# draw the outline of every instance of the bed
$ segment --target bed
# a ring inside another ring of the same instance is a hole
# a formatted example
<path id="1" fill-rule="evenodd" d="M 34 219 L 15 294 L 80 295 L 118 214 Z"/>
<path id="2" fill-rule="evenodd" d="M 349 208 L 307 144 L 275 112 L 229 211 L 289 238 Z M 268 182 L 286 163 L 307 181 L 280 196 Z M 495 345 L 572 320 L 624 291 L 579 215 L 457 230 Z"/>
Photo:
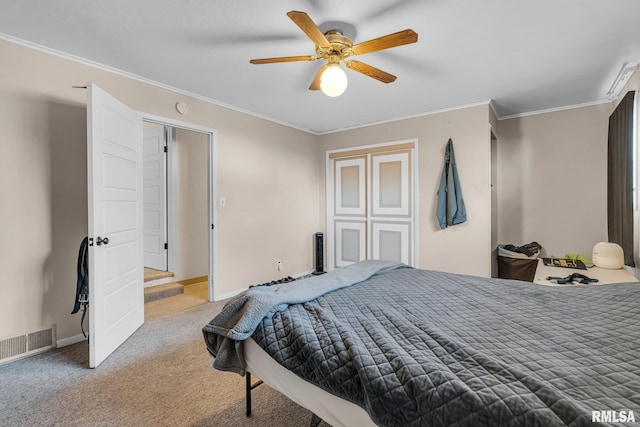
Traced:
<path id="1" fill-rule="evenodd" d="M 332 425 L 431 426 L 525 425 L 532 426 L 566 426 L 598 425 L 598 420 L 608 422 L 640 421 L 640 283 L 551 287 L 525 282 L 484 278 L 410 268 L 386 262 L 367 261 L 321 276 L 272 287 L 253 288 L 228 303 L 223 311 L 202 329 L 207 347 L 214 358 L 214 367 L 243 374 L 251 372 Z"/>

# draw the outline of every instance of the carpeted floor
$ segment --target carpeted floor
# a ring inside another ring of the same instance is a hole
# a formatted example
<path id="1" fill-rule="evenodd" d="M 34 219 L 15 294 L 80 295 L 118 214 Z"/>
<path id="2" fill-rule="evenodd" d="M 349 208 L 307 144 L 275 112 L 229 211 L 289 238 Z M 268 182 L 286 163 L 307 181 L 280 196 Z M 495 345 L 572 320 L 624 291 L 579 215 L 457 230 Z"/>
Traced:
<path id="1" fill-rule="evenodd" d="M 202 283 L 192 285 L 184 286 L 184 293 L 167 298 L 163 298 L 145 303 L 145 321 L 153 320 L 165 316 L 178 313 L 192 307 L 205 303 L 208 299 L 207 284 Z"/>
<path id="2" fill-rule="evenodd" d="M 264 384 L 253 391 L 253 414 L 251 418 L 245 418 L 244 377 L 211 369 L 211 359 L 206 350 L 200 329 L 221 309 L 222 303 L 206 303 L 183 300 L 193 296 L 179 296 L 146 304 L 146 323 L 99 367 L 93 370 L 88 368 L 88 344 L 84 342 L 0 366 L 0 426 L 8 427 L 19 426 L 198 426 L 308 426 L 312 414 Z M 168 301 L 179 297 L 182 302 Z"/>
<path id="3" fill-rule="evenodd" d="M 200 298 L 204 301 L 208 301 L 208 282 L 200 282 L 198 283 L 188 284 L 184 285 L 184 294 L 189 295 Z"/>

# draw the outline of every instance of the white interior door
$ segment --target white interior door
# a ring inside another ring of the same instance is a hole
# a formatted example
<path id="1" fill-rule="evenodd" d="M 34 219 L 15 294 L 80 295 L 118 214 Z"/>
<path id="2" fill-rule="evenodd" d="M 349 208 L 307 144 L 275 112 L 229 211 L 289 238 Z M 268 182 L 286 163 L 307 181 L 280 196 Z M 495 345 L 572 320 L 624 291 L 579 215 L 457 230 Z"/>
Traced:
<path id="1" fill-rule="evenodd" d="M 95 85 L 87 83 L 88 176 L 88 235 L 90 239 L 89 256 L 90 367 L 95 368 L 103 361 L 135 331 L 144 323 L 143 266 L 143 175 L 142 120 L 140 115 L 115 99 Z"/>
<path id="2" fill-rule="evenodd" d="M 167 165 L 165 148 L 167 144 L 165 127 L 159 125 L 151 129 L 145 130 L 143 143 L 144 161 L 143 171 L 144 181 L 144 245 L 144 266 L 163 271 L 167 271 L 167 251 L 166 247 L 167 239 L 167 200 L 166 175 Z"/>

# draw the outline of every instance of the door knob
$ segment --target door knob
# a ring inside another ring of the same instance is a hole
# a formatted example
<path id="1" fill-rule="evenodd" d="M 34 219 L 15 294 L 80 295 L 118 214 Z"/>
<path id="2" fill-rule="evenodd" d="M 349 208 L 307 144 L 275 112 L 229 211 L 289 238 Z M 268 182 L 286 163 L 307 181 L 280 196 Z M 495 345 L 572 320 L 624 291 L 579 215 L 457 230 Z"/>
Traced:
<path id="1" fill-rule="evenodd" d="M 109 241 L 108 237 L 102 238 L 99 235 L 96 240 L 96 245 L 99 246 L 103 244 L 107 245 L 109 242 Z"/>

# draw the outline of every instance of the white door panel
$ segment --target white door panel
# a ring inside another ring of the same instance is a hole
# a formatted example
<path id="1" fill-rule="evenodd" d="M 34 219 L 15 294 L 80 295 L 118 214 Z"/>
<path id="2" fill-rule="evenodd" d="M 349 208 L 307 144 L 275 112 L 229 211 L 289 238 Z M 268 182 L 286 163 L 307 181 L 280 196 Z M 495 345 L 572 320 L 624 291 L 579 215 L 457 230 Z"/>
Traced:
<path id="1" fill-rule="evenodd" d="M 366 221 L 359 222 L 353 221 L 335 221 L 336 248 L 334 252 L 336 256 L 335 263 L 335 267 L 342 267 L 367 259 Z"/>
<path id="2" fill-rule="evenodd" d="M 159 126 L 144 132 L 144 228 L 144 266 L 159 270 L 166 271 L 168 262 L 167 251 L 164 246 L 167 241 L 167 199 L 166 176 L 167 166 L 165 148 L 167 144 L 165 127 Z"/>
<path id="3" fill-rule="evenodd" d="M 403 153 L 383 154 L 376 154 L 372 155 L 372 187 L 371 191 L 372 201 L 372 205 L 371 216 L 410 216 L 411 205 L 410 200 L 411 179 L 410 174 L 410 159 L 409 152 L 401 152 Z"/>
<path id="4" fill-rule="evenodd" d="M 372 230 L 371 234 L 372 246 L 372 255 L 373 259 L 389 261 L 401 262 L 408 265 L 413 265 L 411 250 L 411 222 L 399 222 L 395 223 L 387 222 L 371 222 Z"/>
<path id="5" fill-rule="evenodd" d="M 366 191 L 366 166 L 367 162 L 366 155 L 354 158 L 336 159 L 334 163 L 334 169 L 335 197 L 334 201 L 335 211 L 334 231 L 335 237 L 334 241 L 335 247 L 332 253 L 336 256 L 332 264 L 338 267 L 343 267 L 367 258 L 366 221 L 367 206 Z"/>
<path id="6" fill-rule="evenodd" d="M 335 208 L 335 216 L 346 215 L 366 216 L 366 156 L 361 158 L 339 159 L 335 160 L 335 200 L 334 204 Z"/>
<path id="7" fill-rule="evenodd" d="M 90 324 L 89 331 L 90 367 L 95 368 L 103 361 L 135 331 L 143 324 L 144 318 L 142 225 L 143 221 L 142 120 L 138 113 L 130 109 L 90 82 L 87 87 L 88 171 L 88 234 L 90 238 L 89 257 L 89 318 Z"/>

